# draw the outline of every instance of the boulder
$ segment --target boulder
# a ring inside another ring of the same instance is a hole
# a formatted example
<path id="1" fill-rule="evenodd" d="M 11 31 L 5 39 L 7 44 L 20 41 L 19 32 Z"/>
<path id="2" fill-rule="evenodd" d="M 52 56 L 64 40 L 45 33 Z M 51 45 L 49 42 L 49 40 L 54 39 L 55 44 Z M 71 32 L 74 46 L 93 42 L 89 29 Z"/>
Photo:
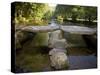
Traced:
<path id="1" fill-rule="evenodd" d="M 55 69 L 61 69 L 68 68 L 69 63 L 68 60 L 66 53 L 68 52 L 66 50 L 67 44 L 66 40 L 62 38 L 62 35 L 61 30 L 56 30 L 58 31 L 53 32 L 50 34 L 49 43 L 49 47 L 53 48 L 53 49 L 49 51 L 50 58 L 51 64 L 50 62 L 51 66 L 52 67 Z"/>
<path id="2" fill-rule="evenodd" d="M 48 43 L 49 47 L 53 48 L 54 43 L 58 40 L 62 39 L 62 34 L 61 30 L 57 30 L 49 33 L 49 38 Z"/>
<path id="3" fill-rule="evenodd" d="M 49 53 L 50 57 L 51 64 L 50 62 L 51 66 L 52 67 L 55 69 L 63 69 L 68 68 L 69 64 L 67 56 L 65 52 L 65 50 L 52 49 Z"/>
<path id="4" fill-rule="evenodd" d="M 67 50 L 63 48 L 54 48 L 50 50 L 49 53 L 50 56 L 57 53 L 58 52 L 65 53 L 66 55 L 67 51 Z"/>
<path id="5" fill-rule="evenodd" d="M 53 48 L 61 48 L 59 49 L 64 48 L 62 49 L 67 48 L 67 44 L 68 45 L 66 40 L 65 39 L 61 39 L 59 40 L 54 40 L 54 43 L 52 44 L 53 46 Z"/>

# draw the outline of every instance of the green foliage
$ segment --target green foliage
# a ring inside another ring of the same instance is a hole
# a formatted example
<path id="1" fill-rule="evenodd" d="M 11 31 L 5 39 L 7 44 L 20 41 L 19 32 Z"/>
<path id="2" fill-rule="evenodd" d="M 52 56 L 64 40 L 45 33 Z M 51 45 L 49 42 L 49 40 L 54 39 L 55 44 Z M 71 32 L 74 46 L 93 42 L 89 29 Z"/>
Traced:
<path id="1" fill-rule="evenodd" d="M 61 16 L 57 16 L 57 22 L 61 24 L 63 23 L 63 17 Z"/>
<path id="2" fill-rule="evenodd" d="M 50 11 L 47 11 L 44 15 L 43 19 L 46 20 L 50 20 L 52 16 L 53 12 L 49 10 Z"/>
<path id="3" fill-rule="evenodd" d="M 56 17 L 58 23 L 62 24 L 63 22 L 70 19 L 71 20 L 74 22 L 82 20 L 80 21 L 87 21 L 92 22 L 97 20 L 97 8 L 95 7 L 83 6 L 75 5 L 77 6 L 67 5 L 57 5 L 55 10 L 55 14 L 53 10 L 52 12 L 51 6 L 50 8 L 48 4 L 39 3 L 35 3 L 21 2 L 16 2 L 15 5 L 15 20 L 14 20 L 16 25 L 20 24 L 27 25 L 47 25 L 51 19 L 53 14 L 53 17 Z"/>
<path id="4" fill-rule="evenodd" d="M 79 6 L 75 5 L 77 6 L 63 5 L 57 5 L 55 12 L 55 14 L 54 14 L 57 19 L 58 16 L 62 16 L 65 21 L 67 19 L 68 21 L 68 18 L 71 18 L 73 22 L 77 21 L 77 19 L 80 20 L 80 19 L 88 21 L 92 21 L 97 20 L 97 8 L 95 7 L 83 6 Z"/>
<path id="5" fill-rule="evenodd" d="M 15 5 L 15 24 L 20 24 L 29 25 L 33 25 L 31 24 L 36 25 L 43 25 L 41 24 L 47 25 L 48 20 L 47 19 L 50 19 L 51 15 L 52 16 L 51 12 L 49 8 L 51 8 L 47 5 L 49 4 L 38 3 L 34 3 L 22 2 L 16 2 Z M 43 19 L 44 17 L 45 19 Z"/>
<path id="6" fill-rule="evenodd" d="M 92 21 L 97 20 L 97 8 L 95 7 L 88 7 L 84 8 L 85 10 L 85 17 L 84 18 L 89 21 Z"/>

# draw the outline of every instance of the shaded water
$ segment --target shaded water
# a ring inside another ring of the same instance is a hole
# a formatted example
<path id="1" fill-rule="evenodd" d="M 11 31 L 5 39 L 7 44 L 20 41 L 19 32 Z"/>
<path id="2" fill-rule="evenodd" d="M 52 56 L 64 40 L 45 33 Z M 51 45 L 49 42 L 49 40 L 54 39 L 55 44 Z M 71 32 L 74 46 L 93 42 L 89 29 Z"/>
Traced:
<path id="1" fill-rule="evenodd" d="M 16 59 L 16 66 L 17 66 L 23 69 L 24 70 L 26 71 L 24 72 L 33 72 L 48 71 L 53 71 L 53 70 L 50 66 L 50 62 L 48 54 L 48 50 L 46 54 L 43 50 L 42 52 L 39 50 L 42 50 L 42 47 L 41 49 L 37 48 L 32 48 L 32 47 L 29 49 L 26 48 L 27 46 L 23 48 L 21 52 L 20 50 L 20 53 L 17 54 Z M 83 69 L 92 68 L 96 68 L 97 66 L 97 61 L 96 56 L 93 55 L 92 51 L 86 48 L 79 48 L 75 47 L 77 48 L 68 48 L 67 51 L 68 49 L 67 55 L 68 53 L 68 59 L 70 63 L 69 68 L 68 70 L 73 69 Z M 87 63 L 87 67 L 86 64 L 83 63 Z M 38 51 L 33 51 L 36 50 Z M 22 70 L 21 72 L 23 72 Z"/>

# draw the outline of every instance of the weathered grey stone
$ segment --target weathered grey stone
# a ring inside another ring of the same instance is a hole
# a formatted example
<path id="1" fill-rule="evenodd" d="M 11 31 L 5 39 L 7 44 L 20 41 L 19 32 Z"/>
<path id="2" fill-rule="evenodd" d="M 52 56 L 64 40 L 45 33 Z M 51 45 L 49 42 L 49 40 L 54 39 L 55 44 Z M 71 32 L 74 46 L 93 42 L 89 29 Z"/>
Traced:
<path id="1" fill-rule="evenodd" d="M 49 52 L 51 64 L 51 68 L 52 67 L 56 69 L 61 69 L 68 68 L 69 64 L 68 59 L 65 52 L 62 52 L 66 50 L 59 50 L 59 51 L 55 49 L 54 49 Z"/>
<path id="2" fill-rule="evenodd" d="M 83 35 L 85 34 L 90 35 L 96 33 L 96 28 L 92 28 L 81 26 L 72 26 L 68 25 L 70 26 L 66 25 L 68 26 L 63 26 L 61 25 L 60 27 L 54 24 L 50 25 L 52 26 L 32 26 L 34 25 L 30 26 L 21 27 L 17 28 L 23 31 L 37 32 L 49 32 L 60 29 L 61 30 L 65 32 L 67 32 L 75 34 L 82 34 L 80 35 L 84 34 Z"/>
<path id="3" fill-rule="evenodd" d="M 68 45 L 66 40 L 65 39 L 61 39 L 59 40 L 54 40 L 53 47 L 54 48 L 67 48 L 67 44 Z"/>
<path id="4" fill-rule="evenodd" d="M 88 35 L 91 35 L 95 33 L 96 33 L 97 29 L 96 31 L 96 28 L 92 28 L 81 26 L 61 26 L 61 28 L 59 28 L 65 32 L 68 32 L 74 34 L 86 35 L 84 34 Z"/>
<path id="5" fill-rule="evenodd" d="M 49 32 L 49 37 L 48 44 L 49 42 L 49 47 L 54 48 L 53 46 L 56 41 L 62 39 L 62 34 L 61 30 L 58 30 L 54 31 L 50 33 Z"/>
<path id="6" fill-rule="evenodd" d="M 62 52 L 66 54 L 67 52 L 67 50 L 63 48 L 53 48 L 53 49 L 49 51 L 49 55 L 52 55 L 57 53 L 58 52 Z"/>
<path id="7" fill-rule="evenodd" d="M 62 31 L 61 30 L 57 30 L 55 31 L 50 33 L 49 43 L 49 47 L 53 48 L 53 49 L 49 51 L 50 58 L 51 64 L 51 66 L 55 68 L 56 69 L 62 69 L 68 67 L 68 61 L 66 53 L 66 49 L 67 45 L 66 40 L 62 38 Z"/>
<path id="8" fill-rule="evenodd" d="M 59 29 L 59 27 L 57 26 L 28 26 L 21 28 L 22 31 L 26 31 L 35 32 L 48 32 L 53 31 Z"/>

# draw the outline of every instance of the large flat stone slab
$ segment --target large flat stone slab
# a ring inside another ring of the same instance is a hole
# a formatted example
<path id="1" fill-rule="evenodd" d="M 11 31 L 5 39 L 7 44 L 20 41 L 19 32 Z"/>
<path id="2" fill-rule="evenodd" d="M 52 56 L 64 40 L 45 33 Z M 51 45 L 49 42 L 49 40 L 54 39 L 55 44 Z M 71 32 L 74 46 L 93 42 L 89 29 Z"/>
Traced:
<path id="1" fill-rule="evenodd" d="M 49 32 L 59 29 L 59 27 L 57 26 L 27 26 L 20 29 L 24 31 L 35 32 Z"/>
<path id="2" fill-rule="evenodd" d="M 87 35 L 85 34 L 90 35 L 96 33 L 96 29 L 94 28 L 85 27 L 81 26 L 61 26 L 61 29 L 66 32 L 68 32 L 74 34 L 82 34 L 82 35 L 84 34 Z"/>
<path id="3" fill-rule="evenodd" d="M 59 29 L 64 30 L 62 31 L 68 32 L 74 34 L 85 34 L 90 35 L 96 33 L 96 29 L 94 28 L 85 27 L 81 26 L 59 26 L 61 27 L 57 26 L 27 26 L 20 29 L 24 31 L 37 32 L 48 32 L 53 31 Z"/>

